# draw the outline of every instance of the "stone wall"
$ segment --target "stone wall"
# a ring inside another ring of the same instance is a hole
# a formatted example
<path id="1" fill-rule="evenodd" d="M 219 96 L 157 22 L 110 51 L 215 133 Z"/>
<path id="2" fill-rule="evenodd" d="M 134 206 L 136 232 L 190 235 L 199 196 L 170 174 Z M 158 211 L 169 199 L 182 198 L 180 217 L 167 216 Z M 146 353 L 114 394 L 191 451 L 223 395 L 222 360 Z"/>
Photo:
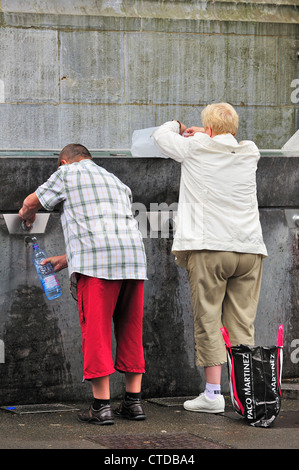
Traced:
<path id="1" fill-rule="evenodd" d="M 58 149 L 71 142 L 80 142 L 91 149 L 110 148 L 130 148 L 133 129 L 155 126 L 175 117 L 190 126 L 200 123 L 200 111 L 208 102 L 229 101 L 235 106 L 240 116 L 239 140 L 254 139 L 260 148 L 280 148 L 293 134 L 298 127 L 297 106 L 299 99 L 298 51 L 299 9 L 296 0 L 281 0 L 277 2 L 258 0 L 227 1 L 115 0 L 98 1 L 76 0 L 28 1 L 2 0 L 0 4 L 0 53 L 1 59 L 0 82 L 0 148 Z"/>
<path id="2" fill-rule="evenodd" d="M 44 295 L 31 260 L 31 252 L 24 242 L 25 234 L 10 234 L 4 219 L 6 212 L 16 213 L 25 196 L 46 180 L 56 168 L 56 158 L 48 152 L 0 152 L 0 240 L 1 252 L 0 275 L 0 348 L 4 348 L 5 360 L 0 361 L 0 399 L 3 404 L 87 399 L 90 395 L 90 383 L 82 384 L 82 365 L 81 336 L 76 302 L 71 297 L 67 270 L 57 274 L 62 290 L 62 297 L 49 302 Z M 263 233 L 269 256 L 264 261 L 262 289 L 255 326 L 256 345 L 271 345 L 275 343 L 279 323 L 284 325 L 284 355 L 283 378 L 298 377 L 299 345 L 298 288 L 299 244 L 299 230 L 292 216 L 299 215 L 298 200 L 299 157 L 287 157 L 270 155 L 261 158 L 257 171 L 258 197 Z M 192 310 L 189 286 L 186 271 L 176 266 L 171 250 L 173 233 L 163 234 L 152 224 L 143 234 L 148 263 L 148 279 L 145 283 L 144 314 L 144 343 L 146 370 L 143 382 L 144 397 L 197 395 L 204 385 L 203 370 L 195 365 Z M 115 174 L 132 189 L 135 209 L 150 212 L 155 204 L 162 210 L 177 202 L 180 177 L 180 165 L 172 159 L 111 157 L 95 152 L 95 162 Z M 36 235 L 42 247 L 51 255 L 62 254 L 65 249 L 59 214 L 57 208 L 50 216 L 45 233 Z M 122 396 L 124 388 L 124 375 L 117 372 L 111 376 L 111 392 L 113 398 Z M 223 390 L 228 393 L 227 368 L 223 367 Z M 145 218 L 136 212 L 136 217 L 139 222 Z"/>
<path id="3" fill-rule="evenodd" d="M 156 126 L 174 117 L 189 125 L 200 124 L 200 111 L 209 102 L 230 101 L 240 114 L 239 140 L 254 139 L 260 148 L 280 148 L 298 128 L 299 77 L 298 72 L 298 37 L 299 9 L 296 0 L 263 1 L 193 0 L 51 0 L 0 0 L 0 149 L 9 149 L 1 152 L 0 199 L 1 292 L 0 299 L 0 397 L 3 404 L 85 399 L 91 388 L 81 385 L 82 369 L 81 338 L 77 316 L 77 306 L 70 296 L 67 273 L 58 275 L 64 295 L 54 303 L 48 302 L 43 295 L 22 235 L 9 235 L 3 216 L 6 212 L 17 212 L 25 196 L 45 180 L 56 168 L 52 151 L 30 152 L 30 149 L 59 149 L 71 142 L 80 142 L 90 149 L 128 149 L 134 129 Z M 294 211 L 298 211 L 298 157 L 270 155 L 261 159 L 258 172 L 258 190 L 262 226 L 269 254 L 265 263 L 262 293 L 256 327 L 256 341 L 260 344 L 274 343 L 278 323 L 284 323 L 286 336 L 284 377 L 298 376 L 298 230 L 292 221 Z M 192 315 L 186 272 L 175 266 L 171 253 L 172 239 L 159 236 L 144 238 L 149 265 L 145 294 L 144 336 L 147 370 L 144 380 L 144 396 L 188 395 L 197 394 L 202 382 L 202 371 L 195 367 Z M 96 152 L 97 162 L 116 174 L 132 188 L 135 201 L 149 208 L 151 203 L 172 203 L 177 201 L 179 181 L 179 165 L 172 161 L 156 159 L 104 158 Z M 58 212 L 53 212 L 40 242 L 49 253 L 63 253 L 64 245 Z M 113 398 L 121 395 L 124 386 L 122 374 L 114 374 L 111 380 Z M 224 391 L 227 378 L 224 370 Z"/>

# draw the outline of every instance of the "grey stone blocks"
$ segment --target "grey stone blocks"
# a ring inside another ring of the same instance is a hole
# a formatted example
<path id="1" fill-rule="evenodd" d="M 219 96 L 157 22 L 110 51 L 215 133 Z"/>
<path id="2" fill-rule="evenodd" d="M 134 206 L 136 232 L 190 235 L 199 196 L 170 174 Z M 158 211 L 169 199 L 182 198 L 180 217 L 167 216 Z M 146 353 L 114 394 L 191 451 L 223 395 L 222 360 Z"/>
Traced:
<path id="1" fill-rule="evenodd" d="M 101 8 L 94 2 L 69 2 L 65 0 L 59 3 L 56 14 L 47 2 L 26 2 L 27 9 L 18 2 L 1 1 L 0 14 L 0 115 L 1 119 L 0 148 L 58 148 L 71 141 L 80 141 L 90 148 L 130 148 L 133 129 L 159 125 L 166 120 L 176 118 L 190 125 L 200 125 L 200 111 L 209 102 L 228 101 L 236 107 L 240 115 L 239 139 L 254 139 L 260 148 L 280 148 L 297 130 L 297 104 L 291 96 L 296 96 L 292 84 L 298 77 L 299 26 L 290 19 L 281 24 L 277 21 L 269 22 L 269 10 L 256 1 L 254 6 L 265 13 L 254 21 L 240 21 L 233 15 L 228 20 L 229 2 L 218 2 L 223 18 L 220 22 L 204 9 L 203 2 L 195 2 L 193 11 L 181 2 L 163 2 L 163 10 L 159 2 L 136 2 L 134 13 L 130 2 L 101 2 Z M 141 11 L 141 3 L 147 6 Z"/>

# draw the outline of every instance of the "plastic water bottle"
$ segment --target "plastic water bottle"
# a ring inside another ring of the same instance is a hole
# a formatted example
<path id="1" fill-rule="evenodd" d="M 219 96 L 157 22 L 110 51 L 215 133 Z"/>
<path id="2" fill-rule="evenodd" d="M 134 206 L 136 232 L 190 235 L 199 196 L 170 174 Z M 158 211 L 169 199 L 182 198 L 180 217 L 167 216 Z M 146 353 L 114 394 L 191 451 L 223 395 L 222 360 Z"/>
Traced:
<path id="1" fill-rule="evenodd" d="M 33 245 L 33 250 L 32 259 L 46 296 L 49 300 L 53 300 L 61 295 L 61 289 L 57 280 L 53 267 L 50 262 L 44 265 L 39 264 L 45 259 L 48 258 L 47 254 L 42 250 L 36 242 Z"/>

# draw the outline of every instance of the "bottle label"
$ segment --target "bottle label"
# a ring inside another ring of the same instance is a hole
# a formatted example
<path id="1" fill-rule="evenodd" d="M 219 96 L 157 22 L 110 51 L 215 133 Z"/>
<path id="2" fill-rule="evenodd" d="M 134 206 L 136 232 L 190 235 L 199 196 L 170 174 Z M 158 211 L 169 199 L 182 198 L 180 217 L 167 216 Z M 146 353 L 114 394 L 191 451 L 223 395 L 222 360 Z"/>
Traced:
<path id="1" fill-rule="evenodd" d="M 45 290 L 53 289 L 54 288 L 59 287 L 59 284 L 55 275 L 50 275 L 52 276 L 45 277 L 42 281 L 44 285 Z"/>
<path id="2" fill-rule="evenodd" d="M 50 263 L 45 264 L 47 265 L 41 265 L 37 266 L 39 267 L 40 274 L 43 276 L 45 276 L 52 273 L 53 271 L 53 269 Z"/>

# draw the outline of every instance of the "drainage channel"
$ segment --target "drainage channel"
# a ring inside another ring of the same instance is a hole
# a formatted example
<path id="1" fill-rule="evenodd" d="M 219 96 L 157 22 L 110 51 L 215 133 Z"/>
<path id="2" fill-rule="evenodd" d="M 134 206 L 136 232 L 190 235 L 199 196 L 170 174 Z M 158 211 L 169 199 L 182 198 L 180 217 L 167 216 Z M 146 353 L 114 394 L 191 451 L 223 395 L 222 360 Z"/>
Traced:
<path id="1" fill-rule="evenodd" d="M 105 448 L 112 449 L 153 449 L 151 450 L 160 449 L 228 449 L 229 447 L 221 445 L 203 438 L 184 432 L 186 433 L 177 433 L 164 435 L 158 434 L 148 434 L 144 435 L 140 434 L 128 435 L 119 435 L 91 436 L 87 438 Z"/>

